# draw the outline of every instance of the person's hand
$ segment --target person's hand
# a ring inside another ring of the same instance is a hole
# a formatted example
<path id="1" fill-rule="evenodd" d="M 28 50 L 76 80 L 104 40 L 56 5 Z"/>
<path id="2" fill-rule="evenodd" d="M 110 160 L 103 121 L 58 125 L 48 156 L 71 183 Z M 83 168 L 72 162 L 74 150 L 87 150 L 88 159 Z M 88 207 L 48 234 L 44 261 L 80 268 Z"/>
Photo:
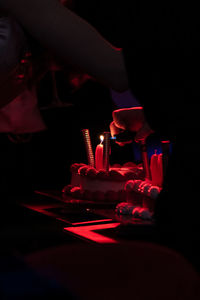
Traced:
<path id="1" fill-rule="evenodd" d="M 112 137 L 113 136 L 119 133 L 123 130 L 127 130 L 131 131 L 136 132 L 135 142 L 136 141 L 137 142 L 144 141 L 153 131 L 148 124 L 146 120 L 144 115 L 143 108 L 141 107 L 135 107 L 131 108 L 121 109 L 113 111 L 113 121 L 110 125 L 110 129 Z M 122 142 L 118 144 L 122 145 Z"/>
<path id="2" fill-rule="evenodd" d="M 110 123 L 110 128 L 111 136 L 114 137 L 114 136 L 123 132 L 123 130 L 116 126 L 114 121 Z M 128 144 L 132 143 L 132 140 L 124 142 L 115 141 L 118 145 L 123 146 L 126 144 Z"/>

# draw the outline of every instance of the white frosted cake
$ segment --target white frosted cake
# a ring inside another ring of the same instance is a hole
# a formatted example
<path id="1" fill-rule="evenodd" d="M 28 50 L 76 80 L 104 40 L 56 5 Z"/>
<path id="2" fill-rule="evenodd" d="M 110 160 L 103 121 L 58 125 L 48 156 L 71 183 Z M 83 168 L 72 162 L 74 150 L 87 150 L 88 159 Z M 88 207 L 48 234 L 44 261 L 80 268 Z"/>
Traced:
<path id="1" fill-rule="evenodd" d="M 71 184 L 63 188 L 63 193 L 71 196 L 77 198 L 98 201 L 107 201 L 118 202 L 123 201 L 126 197 L 125 184 L 130 180 L 140 180 L 144 179 L 144 174 L 142 165 L 136 165 L 135 163 L 129 162 L 121 166 L 117 164 L 110 167 L 109 171 L 99 170 L 84 164 L 78 164 L 76 163 L 71 166 Z"/>
<path id="2" fill-rule="evenodd" d="M 98 170 L 95 168 L 82 163 L 76 163 L 71 165 L 71 183 L 63 188 L 63 195 L 69 195 L 74 198 L 102 202 L 112 202 L 117 203 L 126 201 L 126 202 L 139 207 L 147 208 L 152 212 L 154 209 L 155 201 L 162 189 L 162 169 L 161 158 L 160 160 L 160 164 L 157 164 L 157 159 L 162 156 L 153 154 L 154 167 L 151 160 L 151 172 L 153 176 L 151 180 L 145 178 L 142 164 L 136 164 L 132 162 L 128 162 L 123 165 L 116 164 L 110 167 L 108 172 L 102 169 Z"/>

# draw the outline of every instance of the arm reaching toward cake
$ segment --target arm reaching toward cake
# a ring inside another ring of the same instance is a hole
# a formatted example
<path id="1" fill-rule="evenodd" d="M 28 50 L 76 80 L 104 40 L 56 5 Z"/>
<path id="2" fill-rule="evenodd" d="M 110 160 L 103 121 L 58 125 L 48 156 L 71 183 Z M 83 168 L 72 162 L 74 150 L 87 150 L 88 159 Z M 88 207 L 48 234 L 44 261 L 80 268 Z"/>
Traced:
<path id="1" fill-rule="evenodd" d="M 127 130 L 131 131 L 136 132 L 135 141 L 137 142 L 144 141 L 153 131 L 148 124 L 146 120 L 144 115 L 143 108 L 141 107 L 134 107 L 132 108 L 126 108 L 113 111 L 113 121 L 110 125 L 111 135 L 113 136 L 117 134 L 123 130 Z"/>
<path id="2" fill-rule="evenodd" d="M 107 41 L 88 23 L 56 0 L 0 0 L 0 9 L 4 9 L 9 14 L 15 17 L 34 38 L 58 56 L 64 63 L 69 64 L 94 77 L 100 82 L 116 90 L 121 91 L 128 89 L 128 82 L 122 51 L 114 47 Z"/>

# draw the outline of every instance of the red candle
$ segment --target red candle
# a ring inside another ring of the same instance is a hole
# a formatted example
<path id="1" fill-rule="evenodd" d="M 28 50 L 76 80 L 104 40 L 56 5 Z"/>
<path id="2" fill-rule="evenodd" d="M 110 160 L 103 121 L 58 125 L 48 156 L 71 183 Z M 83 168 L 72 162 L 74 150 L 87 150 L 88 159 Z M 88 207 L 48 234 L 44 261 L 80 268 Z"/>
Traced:
<path id="1" fill-rule="evenodd" d="M 103 169 L 103 144 L 104 136 L 100 136 L 100 141 L 101 141 L 99 145 L 97 145 L 95 153 L 95 165 L 97 170 Z"/>
<path id="2" fill-rule="evenodd" d="M 158 155 L 158 169 L 159 177 L 158 186 L 162 186 L 163 180 L 163 155 L 162 153 Z"/>
<path id="3" fill-rule="evenodd" d="M 142 155 L 143 166 L 144 170 L 145 179 L 150 180 L 151 180 L 151 173 L 150 169 L 148 156 L 147 151 L 147 146 L 145 140 L 141 140 L 140 143 L 140 147 Z"/>
<path id="4" fill-rule="evenodd" d="M 151 175 L 152 184 L 155 185 L 159 185 L 161 180 L 160 179 L 160 162 L 158 162 L 158 157 L 160 156 L 156 154 L 156 152 L 155 150 L 155 155 L 154 153 L 151 157 L 150 165 Z"/>

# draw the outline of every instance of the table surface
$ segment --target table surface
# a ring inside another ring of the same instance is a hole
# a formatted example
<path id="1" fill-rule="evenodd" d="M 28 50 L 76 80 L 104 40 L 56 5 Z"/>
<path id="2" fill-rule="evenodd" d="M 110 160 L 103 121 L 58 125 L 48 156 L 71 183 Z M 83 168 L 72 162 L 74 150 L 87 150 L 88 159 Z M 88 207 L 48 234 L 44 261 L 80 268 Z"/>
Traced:
<path id="1" fill-rule="evenodd" d="M 150 266 L 153 260 L 158 259 L 157 267 L 162 266 L 165 261 L 164 256 L 177 260 L 177 255 L 160 248 L 152 247 L 152 242 L 160 243 L 155 239 L 154 223 L 135 219 L 130 216 L 120 216 L 115 213 L 115 203 L 101 203 L 78 200 L 68 197 L 63 198 L 61 193 L 57 191 L 36 191 L 34 197 L 28 197 L 19 203 L 15 211 L 15 218 L 11 216 L 5 228 L 0 230 L 1 244 L 5 249 L 10 250 L 11 254 L 18 258 L 22 258 L 26 265 L 22 268 L 26 277 L 32 282 L 32 270 L 38 276 L 43 276 L 42 286 L 45 286 L 45 280 L 50 280 L 46 290 L 51 293 L 52 279 L 58 286 L 58 291 L 69 292 L 80 295 L 80 299 L 121 299 L 123 295 L 129 298 L 132 294 L 132 287 L 142 269 L 146 268 L 147 261 Z M 16 261 L 12 266 L 17 277 L 23 272 Z M 138 280 L 136 284 L 141 286 L 142 291 L 143 281 Z M 144 298 L 148 298 L 149 290 Z M 13 286 L 17 278 L 14 278 Z M 22 292 L 25 286 L 22 284 Z M 127 287 L 125 292 L 123 286 Z M 40 283 L 41 278 L 37 277 Z"/>
<path id="2" fill-rule="evenodd" d="M 61 192 L 57 191 L 36 191 L 34 197 L 19 202 L 22 211 L 22 215 L 18 217 L 18 225 L 9 227 L 5 234 L 8 243 L 10 235 L 10 243 L 13 244 L 13 238 L 15 241 L 16 251 L 23 253 L 30 253 L 45 248 L 62 244 L 85 243 L 105 244 L 110 243 L 122 243 L 128 240 L 151 240 L 154 233 L 154 224 L 150 221 L 144 221 L 136 219 L 130 216 L 119 215 L 115 213 L 116 204 L 112 203 L 101 203 L 74 199 L 70 197 L 63 197 Z"/>
<path id="3" fill-rule="evenodd" d="M 34 195 L 19 201 L 17 206 L 12 210 L 5 213 L 6 225 L 1 227 L 0 232 L 1 243 L 5 249 L 23 256 L 44 249 L 61 245 L 83 244 L 121 244 L 128 241 L 154 241 L 155 237 L 155 231 L 154 224 L 150 221 L 143 221 L 126 215 L 119 215 L 115 213 L 116 204 L 112 203 L 101 203 L 74 199 L 70 197 L 63 197 L 62 193 L 58 191 L 35 191 Z"/>

